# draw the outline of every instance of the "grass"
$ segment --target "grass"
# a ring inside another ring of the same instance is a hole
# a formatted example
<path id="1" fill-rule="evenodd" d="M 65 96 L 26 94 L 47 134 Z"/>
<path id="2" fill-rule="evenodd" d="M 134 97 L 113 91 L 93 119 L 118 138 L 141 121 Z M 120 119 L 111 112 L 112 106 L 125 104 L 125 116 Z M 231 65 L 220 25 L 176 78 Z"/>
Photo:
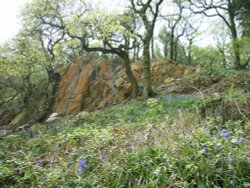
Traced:
<path id="1" fill-rule="evenodd" d="M 39 124 L 29 130 L 0 138 L 0 187 L 100 187 L 118 188 L 123 187 L 141 187 L 145 188 L 164 187 L 249 187 L 250 162 L 249 155 L 249 139 L 250 123 L 246 121 L 229 121 L 222 123 L 213 117 L 204 118 L 199 114 L 199 109 L 205 99 L 182 95 L 167 97 L 162 97 L 145 101 L 134 100 L 127 104 L 122 104 L 111 107 L 104 110 L 86 115 L 79 114 L 66 120 L 55 122 L 47 125 Z"/>

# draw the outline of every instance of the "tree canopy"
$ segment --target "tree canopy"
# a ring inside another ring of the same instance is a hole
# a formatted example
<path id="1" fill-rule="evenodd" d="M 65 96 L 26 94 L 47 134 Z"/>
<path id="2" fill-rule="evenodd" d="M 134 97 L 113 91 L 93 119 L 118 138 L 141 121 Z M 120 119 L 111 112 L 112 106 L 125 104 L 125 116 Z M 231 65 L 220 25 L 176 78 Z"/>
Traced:
<path id="1" fill-rule="evenodd" d="M 163 0 L 157 1 L 151 0 L 139 1 L 129 0 L 124 7 L 118 7 L 119 11 L 110 11 L 89 1 L 81 0 L 33 0 L 22 9 L 21 14 L 22 27 L 17 36 L 7 43 L 1 45 L 1 84 L 2 94 L 0 98 L 1 104 L 18 98 L 27 98 L 35 83 L 40 81 L 46 77 L 56 86 L 58 82 L 55 71 L 58 65 L 69 63 L 88 52 L 97 52 L 121 57 L 128 79 L 133 87 L 133 96 L 139 96 L 142 92 L 144 99 L 155 94 L 151 83 L 150 62 L 155 52 L 177 62 L 195 65 L 204 64 L 197 62 L 197 53 L 202 53 L 198 49 L 200 38 L 204 31 L 199 30 L 205 25 L 202 21 L 197 25 L 197 20 L 205 19 L 210 20 L 216 19 L 224 29 L 223 32 L 218 31 L 218 27 L 214 23 L 215 33 L 220 33 L 221 39 L 215 36 L 217 41 L 210 45 L 217 48 L 219 53 L 212 57 L 211 63 L 223 65 L 227 68 L 245 69 L 249 67 L 250 58 L 249 53 L 249 40 L 250 35 L 249 22 L 249 2 L 239 0 L 219 1 L 204 0 L 200 1 L 192 0 Z M 143 75 L 143 89 L 141 93 L 137 82 L 131 70 L 131 62 L 136 59 L 142 59 Z M 153 50 L 149 51 L 151 46 Z M 22 87 L 19 86 L 22 81 Z"/>

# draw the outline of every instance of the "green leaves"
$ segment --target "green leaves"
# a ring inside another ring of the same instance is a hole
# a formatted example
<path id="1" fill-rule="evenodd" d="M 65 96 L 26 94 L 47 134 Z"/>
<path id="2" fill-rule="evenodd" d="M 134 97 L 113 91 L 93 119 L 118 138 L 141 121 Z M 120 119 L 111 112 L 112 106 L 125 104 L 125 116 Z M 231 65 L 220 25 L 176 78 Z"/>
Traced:
<path id="1" fill-rule="evenodd" d="M 0 147 L 0 158 L 2 181 L 7 186 L 11 186 L 8 177 L 14 177 L 16 185 L 23 187 L 32 185 L 47 187 L 60 185 L 74 187 L 82 186 L 87 187 L 148 187 L 154 186 L 164 187 L 178 185 L 183 187 L 198 186 L 223 186 L 229 187 L 233 179 L 234 185 L 240 186 L 247 185 L 248 181 L 246 178 L 248 173 L 247 168 L 250 164 L 247 156 L 249 152 L 247 143 L 249 138 L 245 136 L 249 131 L 249 123 L 244 124 L 235 122 L 229 122 L 220 126 L 214 118 L 204 122 L 198 119 L 195 111 L 191 112 L 189 102 L 185 103 L 186 98 L 181 98 L 176 97 L 167 99 L 180 101 L 178 107 L 188 108 L 189 112 L 184 110 L 179 114 L 173 110 L 176 104 L 174 101 L 166 103 L 166 99 L 152 99 L 145 101 L 134 101 L 130 103 L 111 107 L 101 112 L 91 113 L 85 116 L 78 115 L 62 122 L 58 122 L 47 126 L 39 125 L 25 132 L 1 138 Z M 78 174 L 77 167 L 82 156 L 87 157 L 87 164 L 82 174 Z M 230 136 L 225 138 L 221 133 L 223 125 Z M 163 106 L 167 104 L 168 108 L 164 110 Z M 22 176 L 15 172 L 22 172 Z M 234 140 L 240 139 L 239 143 Z M 206 147 L 206 152 L 202 151 Z"/>

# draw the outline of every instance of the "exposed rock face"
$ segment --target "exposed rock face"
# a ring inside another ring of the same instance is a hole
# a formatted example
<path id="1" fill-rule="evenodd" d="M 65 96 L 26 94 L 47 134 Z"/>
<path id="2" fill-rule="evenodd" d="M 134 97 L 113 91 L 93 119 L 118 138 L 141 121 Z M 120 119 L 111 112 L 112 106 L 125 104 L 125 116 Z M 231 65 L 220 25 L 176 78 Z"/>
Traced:
<path id="1" fill-rule="evenodd" d="M 92 60 L 92 58 L 87 56 L 86 56 L 79 59 L 75 62 L 65 67 L 61 70 L 59 70 L 60 73 L 62 77 L 62 80 L 59 86 L 58 90 L 58 94 L 56 98 L 55 108 L 55 112 L 68 114 L 73 112 L 77 112 L 83 109 L 83 101 L 88 94 L 89 84 L 92 80 L 95 80 L 90 76 L 95 77 L 95 75 L 94 75 L 97 71 L 97 67 L 94 67 L 98 64 L 98 60 Z"/>
<path id="2" fill-rule="evenodd" d="M 114 60 L 111 62 L 106 56 L 99 56 L 96 54 L 91 53 L 78 59 L 74 62 L 58 69 L 57 72 L 60 78 L 60 82 L 57 88 L 56 95 L 52 94 L 50 83 L 46 80 L 42 81 L 36 88 L 36 92 L 32 95 L 29 108 L 22 110 L 22 112 L 17 115 L 13 112 L 10 112 L 3 116 L 12 116 L 9 118 L 4 118 L 5 120 L 10 119 L 12 127 L 16 127 L 30 121 L 40 121 L 48 118 L 48 117 L 52 112 L 48 112 L 48 107 L 51 106 L 49 99 L 55 96 L 55 101 L 53 106 L 53 112 L 57 113 L 61 116 L 77 113 L 81 111 L 93 111 L 104 108 L 110 105 L 123 102 L 129 97 L 132 91 L 132 86 L 129 81 L 125 72 L 124 66 L 119 58 Z M 163 59 L 153 61 L 151 69 L 153 85 L 169 84 L 170 83 L 183 75 L 192 73 L 196 70 L 191 69 L 188 71 L 186 66 L 177 64 Z M 132 71 L 139 85 L 142 86 L 142 69 L 140 61 L 135 61 L 131 66 Z M 12 114 L 16 116 L 13 120 L 12 115 Z M 1 124 L 10 123 L 8 122 L 0 123 Z"/>
<path id="3" fill-rule="evenodd" d="M 93 54 L 89 54 L 84 57 L 80 58 L 73 63 L 62 68 L 59 72 L 61 74 L 62 80 L 59 86 L 55 104 L 54 111 L 58 113 L 67 114 L 75 113 L 84 110 L 89 111 L 93 111 L 97 109 L 100 109 L 125 99 L 126 98 L 126 94 L 131 92 L 132 90 L 131 84 L 129 83 L 122 66 L 120 65 L 114 69 L 105 57 L 97 57 Z M 141 72 L 139 64 L 132 64 L 132 69 L 134 73 L 137 80 L 141 79 L 140 78 Z"/>
<path id="4" fill-rule="evenodd" d="M 151 66 L 152 78 L 153 83 L 157 85 L 158 84 L 166 83 L 167 84 L 174 80 L 171 79 L 174 79 L 179 78 L 185 75 L 189 75 L 193 73 L 196 73 L 196 69 L 182 64 L 178 64 L 172 61 L 168 61 L 165 59 L 158 59 L 154 61 L 153 61 Z M 169 81 L 170 80 L 172 81 Z"/>
<path id="5" fill-rule="evenodd" d="M 45 122 L 51 122 L 57 120 L 59 115 L 61 114 L 56 113 L 52 113 L 49 117 Z"/>
<path id="6" fill-rule="evenodd" d="M 89 54 L 78 59 L 72 64 L 70 64 L 58 70 L 62 78 L 58 90 L 54 108 L 54 112 L 62 114 L 69 114 L 76 113 L 83 110 L 88 111 L 92 111 L 103 108 L 110 105 L 121 102 L 127 98 L 132 91 L 132 87 L 126 75 L 122 64 L 114 65 L 103 56 L 99 57 L 93 54 Z M 178 65 L 173 62 L 169 62 L 163 59 L 153 62 L 151 71 L 152 73 L 152 79 L 154 83 L 159 83 L 163 84 L 170 76 L 172 79 L 180 77 L 186 73 L 187 67 L 183 65 Z M 140 62 L 138 61 L 131 64 L 132 71 L 137 81 L 141 81 L 142 70 Z M 195 71 L 190 69 L 190 73 Z"/>

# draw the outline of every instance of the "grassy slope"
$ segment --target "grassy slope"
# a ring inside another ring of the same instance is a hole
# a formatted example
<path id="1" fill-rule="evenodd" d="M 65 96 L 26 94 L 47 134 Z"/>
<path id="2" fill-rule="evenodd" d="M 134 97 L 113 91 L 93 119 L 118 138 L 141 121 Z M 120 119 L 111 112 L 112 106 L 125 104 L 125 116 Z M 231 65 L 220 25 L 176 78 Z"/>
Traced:
<path id="1" fill-rule="evenodd" d="M 111 187 L 217 187 L 249 187 L 250 162 L 249 157 L 249 135 L 250 125 L 249 121 L 229 121 L 223 124 L 215 117 L 201 117 L 199 109 L 206 99 L 189 97 L 184 95 L 164 96 L 146 101 L 134 100 L 129 103 L 117 105 L 104 110 L 86 115 L 81 113 L 73 117 L 45 125 L 36 125 L 28 131 L 0 138 L 0 187 Z M 249 95 L 237 95 L 240 99 L 249 97 Z M 230 98 L 227 94 L 225 97 Z"/>

